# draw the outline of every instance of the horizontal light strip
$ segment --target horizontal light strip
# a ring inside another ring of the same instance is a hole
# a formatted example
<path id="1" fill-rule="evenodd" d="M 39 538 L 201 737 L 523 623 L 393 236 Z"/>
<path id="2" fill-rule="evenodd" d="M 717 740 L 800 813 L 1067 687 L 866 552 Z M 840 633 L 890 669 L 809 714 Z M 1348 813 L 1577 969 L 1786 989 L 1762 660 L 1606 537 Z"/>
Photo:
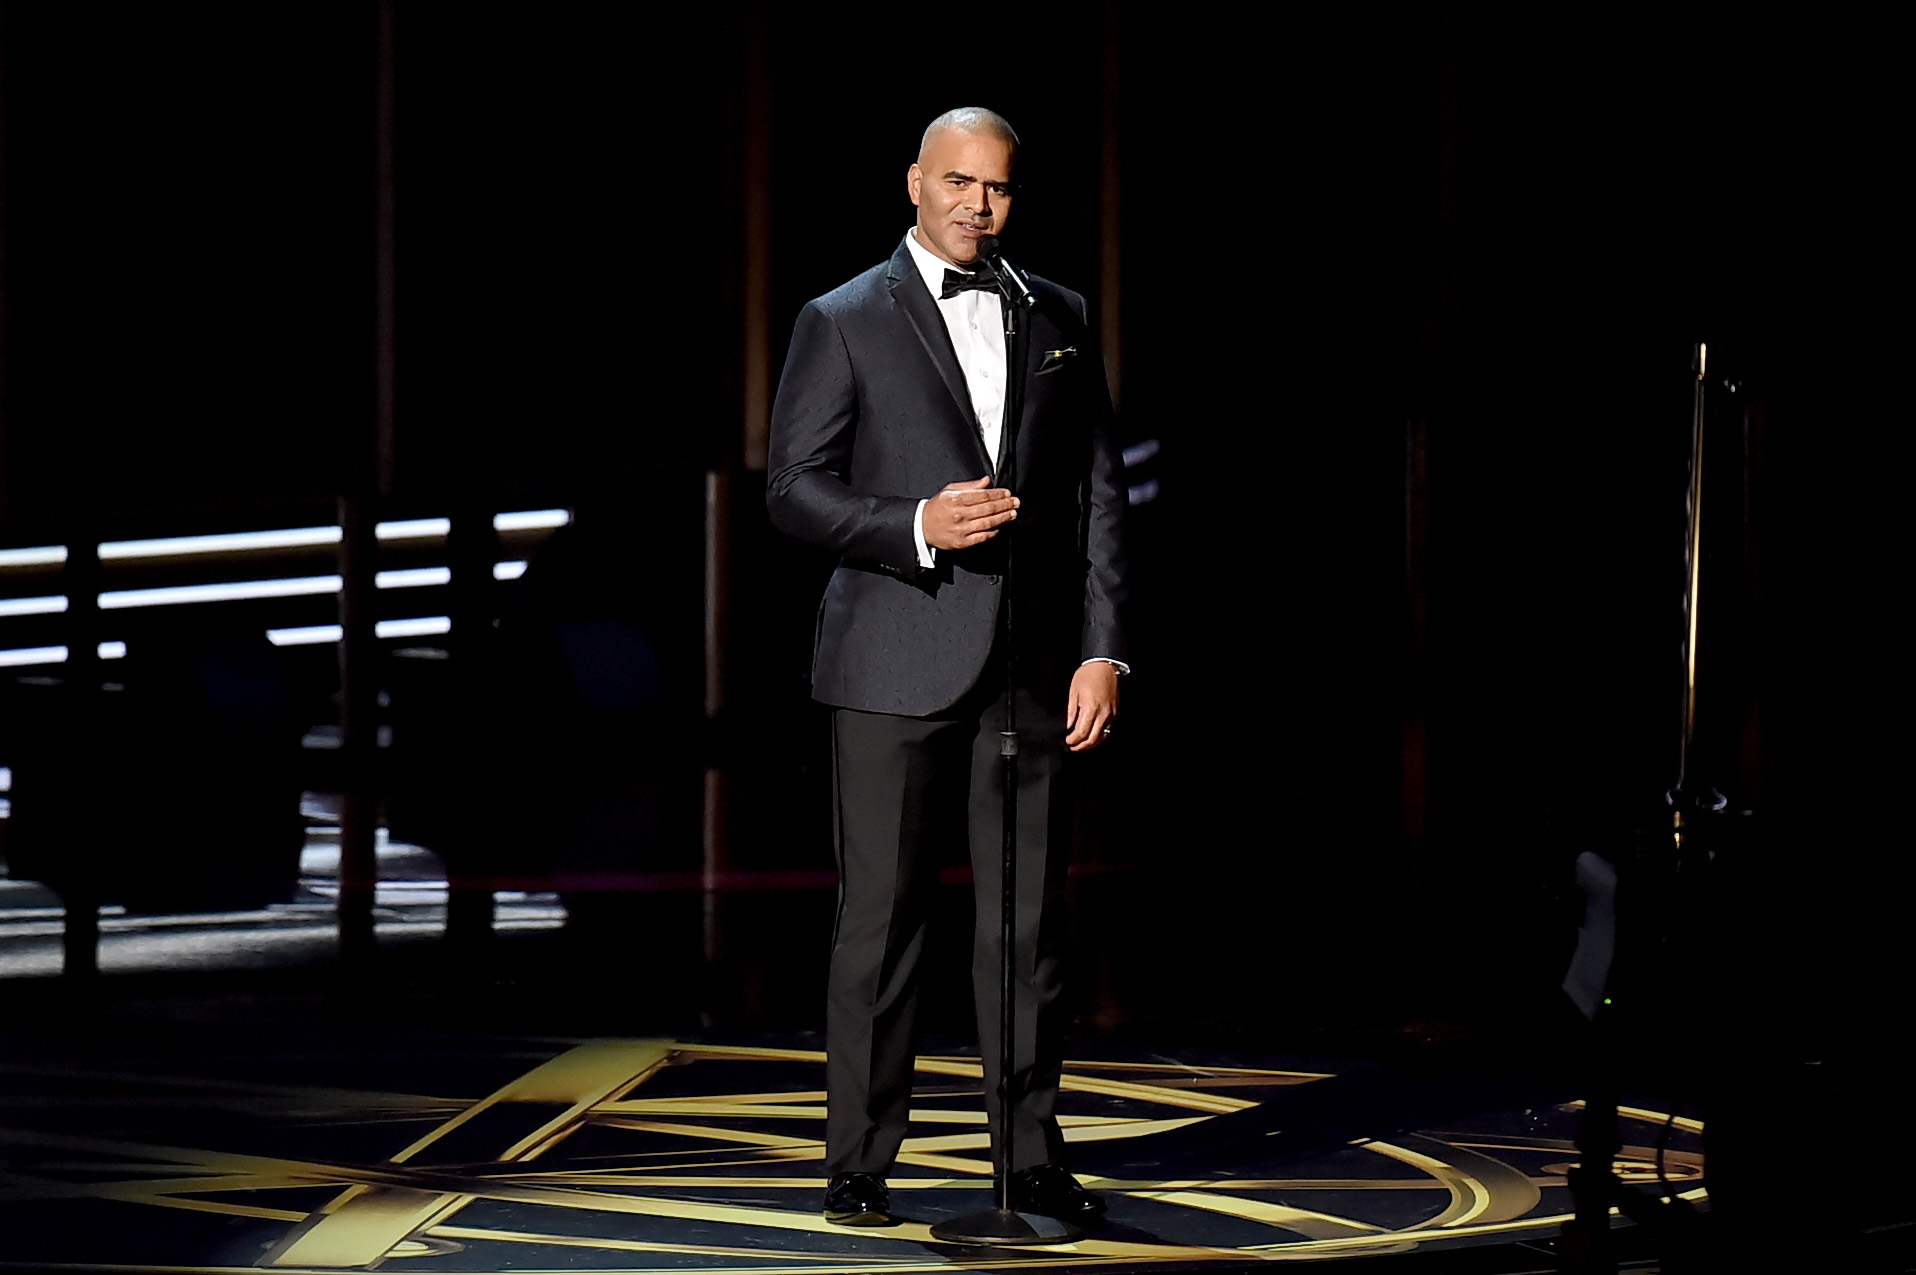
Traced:
<path id="1" fill-rule="evenodd" d="M 316 547 L 339 544 L 343 533 L 338 526 L 317 527 L 102 543 L 99 556 L 104 560 L 154 557 L 281 548 Z M 450 520 L 444 517 L 380 522 L 375 529 L 376 538 L 381 541 L 441 537 L 450 533 Z M 65 561 L 65 549 L 51 550 L 21 550 L 0 552 L 0 566 L 12 564 L 6 554 L 43 554 L 57 551 L 58 558 L 30 558 L 22 562 Z"/>
<path id="2" fill-rule="evenodd" d="M 450 584 L 451 572 L 448 567 L 432 567 L 378 572 L 375 578 L 376 588 L 389 589 L 436 586 Z"/>
<path id="3" fill-rule="evenodd" d="M 452 625 L 449 617 L 437 616 L 379 621 L 375 626 L 375 636 L 382 639 L 448 634 Z M 267 637 L 275 646 L 289 646 L 334 643 L 340 641 L 343 635 L 342 626 L 334 624 L 267 630 Z"/>
<path id="4" fill-rule="evenodd" d="M 326 576 L 115 591 L 99 594 L 100 609 L 110 609 L 337 593 L 342 586 L 341 576 Z M 451 570 L 445 566 L 378 572 L 374 580 L 379 589 L 443 586 L 451 582 Z M 0 601 L 0 616 L 49 613 L 66 610 L 66 598 L 37 598 Z M 496 580 L 514 578 L 525 570 L 524 562 L 499 564 L 494 571 Z M 510 574 L 501 574 L 502 570 L 515 568 Z"/>
<path id="5" fill-rule="evenodd" d="M 99 557 L 103 560 L 132 559 L 281 548 L 313 547 L 339 544 L 342 534 L 338 525 L 226 534 L 110 542 L 99 544 Z"/>
<path id="6" fill-rule="evenodd" d="M 340 575 L 248 581 L 223 584 L 180 586 L 106 592 L 98 595 L 101 610 L 195 603 L 299 596 L 339 592 L 342 583 Z"/>
<path id="7" fill-rule="evenodd" d="M 0 617 L 63 613 L 69 609 L 69 599 L 65 596 L 43 596 L 23 598 L 0 599 Z"/>
<path id="8" fill-rule="evenodd" d="M 68 657 L 68 649 L 65 645 L 47 647 L 0 650 L 0 667 L 13 667 L 59 663 L 65 662 Z"/>
<path id="9" fill-rule="evenodd" d="M 64 564 L 67 560 L 68 552 L 65 546 L 46 546 L 10 549 L 0 549 L 0 569 L 15 567 Z"/>
<path id="10" fill-rule="evenodd" d="M 286 548 L 321 547 L 339 544 L 343 534 L 338 525 L 248 532 L 104 542 L 97 547 L 101 560 L 119 560 Z M 380 541 L 445 537 L 451 533 L 451 520 L 444 517 L 386 521 L 376 524 L 375 535 Z M 496 531 L 515 531 L 555 528 L 569 524 L 572 516 L 564 509 L 505 512 L 495 515 L 493 524 Z M 69 557 L 66 546 L 44 546 L 0 550 L 0 568 L 64 564 Z"/>
<path id="11" fill-rule="evenodd" d="M 529 564 L 523 560 L 496 562 L 493 568 L 493 579 L 500 581 L 515 580 L 523 576 Z"/>
<path id="12" fill-rule="evenodd" d="M 71 654 L 67 646 L 38 647 L 0 651 L 0 666 L 15 666 L 66 662 Z M 127 646 L 124 641 L 107 641 L 98 643 L 96 650 L 99 659 L 109 660 L 126 658 Z"/>
<path id="13" fill-rule="evenodd" d="M 382 522 L 376 525 L 376 539 L 383 540 L 444 537 L 450 534 L 451 523 L 449 518 L 428 518 Z"/>
<path id="14" fill-rule="evenodd" d="M 267 631 L 268 640 L 275 646 L 292 646 L 338 642 L 344 633 L 340 624 L 273 629 Z"/>
<path id="15" fill-rule="evenodd" d="M 501 513 L 494 516 L 493 524 L 495 531 L 514 531 L 561 527 L 570 523 L 572 515 L 565 509 L 544 510 Z"/>
<path id="16" fill-rule="evenodd" d="M 452 623 L 448 616 L 429 617 L 379 621 L 374 628 L 378 638 L 393 638 L 437 635 L 449 633 Z"/>

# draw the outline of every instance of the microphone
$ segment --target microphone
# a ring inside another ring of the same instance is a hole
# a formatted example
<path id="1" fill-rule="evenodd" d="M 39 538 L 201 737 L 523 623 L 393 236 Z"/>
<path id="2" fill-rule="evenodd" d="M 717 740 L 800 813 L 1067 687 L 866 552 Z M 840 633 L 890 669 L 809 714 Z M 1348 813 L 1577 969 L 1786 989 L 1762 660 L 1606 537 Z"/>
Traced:
<path id="1" fill-rule="evenodd" d="M 979 237 L 977 244 L 978 255 L 994 273 L 999 281 L 999 286 L 1008 299 L 1027 309 L 1035 306 L 1037 299 L 1026 276 L 1002 254 L 1000 239 L 995 235 L 987 234 Z"/>

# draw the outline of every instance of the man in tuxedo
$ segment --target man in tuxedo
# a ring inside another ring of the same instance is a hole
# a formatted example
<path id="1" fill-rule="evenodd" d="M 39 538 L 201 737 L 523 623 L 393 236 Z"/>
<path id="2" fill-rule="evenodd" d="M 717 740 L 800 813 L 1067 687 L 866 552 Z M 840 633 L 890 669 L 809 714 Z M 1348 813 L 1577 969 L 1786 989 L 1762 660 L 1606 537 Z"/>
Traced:
<path id="1" fill-rule="evenodd" d="M 906 177 L 917 219 L 890 259 L 804 307 L 797 322 L 772 416 L 767 506 L 777 528 L 841 555 L 817 619 L 813 696 L 833 707 L 835 838 L 841 884 L 828 985 L 827 1219 L 853 1226 L 890 1221 L 886 1181 L 906 1133 L 915 1057 L 914 1019 L 928 900 L 942 847 L 968 839 L 978 907 L 973 976 L 992 1135 L 998 1137 L 1002 775 L 1001 738 L 1009 698 L 1018 738 L 1015 1066 L 1012 1079 L 1013 1207 L 1083 1222 L 1105 1208 L 1064 1169 L 1055 1108 L 1061 1063 L 1062 902 L 1071 826 L 1067 755 L 1096 747 L 1112 733 L 1125 657 L 1124 482 L 1105 377 L 1080 296 L 1033 276 L 1034 308 L 1011 305 L 978 255 L 979 237 L 1002 233 L 1013 201 L 1017 136 L 995 112 L 963 107 L 934 120 Z"/>

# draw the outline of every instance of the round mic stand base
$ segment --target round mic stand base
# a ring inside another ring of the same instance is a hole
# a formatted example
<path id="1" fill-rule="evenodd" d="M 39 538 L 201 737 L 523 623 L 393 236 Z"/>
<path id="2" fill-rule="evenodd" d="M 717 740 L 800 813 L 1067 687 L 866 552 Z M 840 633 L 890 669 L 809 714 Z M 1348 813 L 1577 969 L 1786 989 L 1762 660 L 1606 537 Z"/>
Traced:
<path id="1" fill-rule="evenodd" d="M 929 1231 L 934 1238 L 945 1242 L 989 1246 L 1043 1245 L 1069 1243 L 1082 1237 L 1082 1231 L 1075 1226 L 1046 1216 L 992 1207 L 933 1225 Z"/>

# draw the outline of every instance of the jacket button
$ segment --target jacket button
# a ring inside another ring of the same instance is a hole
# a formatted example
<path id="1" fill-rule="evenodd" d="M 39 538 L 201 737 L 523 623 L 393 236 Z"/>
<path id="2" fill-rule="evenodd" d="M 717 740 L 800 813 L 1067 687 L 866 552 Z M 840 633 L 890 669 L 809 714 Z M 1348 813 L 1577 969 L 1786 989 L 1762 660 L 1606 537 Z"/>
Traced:
<path id="1" fill-rule="evenodd" d="M 987 576 L 987 580 L 989 584 L 996 585 L 1000 583 L 1000 577 L 995 574 Z"/>

